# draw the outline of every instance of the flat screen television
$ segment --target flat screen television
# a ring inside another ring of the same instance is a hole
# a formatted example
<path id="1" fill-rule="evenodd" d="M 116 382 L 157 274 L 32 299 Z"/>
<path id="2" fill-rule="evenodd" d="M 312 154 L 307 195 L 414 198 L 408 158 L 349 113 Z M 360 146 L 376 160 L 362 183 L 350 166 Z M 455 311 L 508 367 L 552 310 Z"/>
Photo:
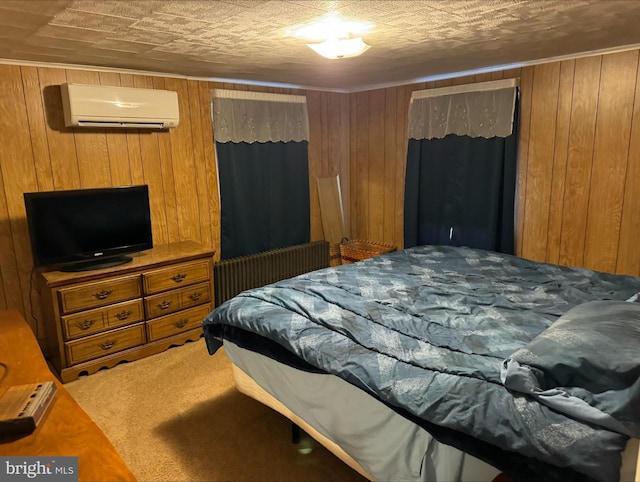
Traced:
<path id="1" fill-rule="evenodd" d="M 33 257 L 35 267 L 48 267 L 65 271 L 81 271 L 114 266 L 131 261 L 129 254 L 153 248 L 148 185 L 23 193 Z"/>

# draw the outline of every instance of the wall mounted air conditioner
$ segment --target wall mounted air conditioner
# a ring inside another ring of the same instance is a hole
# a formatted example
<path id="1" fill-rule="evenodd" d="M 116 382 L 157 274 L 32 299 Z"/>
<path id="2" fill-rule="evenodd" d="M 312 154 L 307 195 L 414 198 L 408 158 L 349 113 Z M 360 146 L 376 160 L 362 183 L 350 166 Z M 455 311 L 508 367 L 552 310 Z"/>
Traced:
<path id="1" fill-rule="evenodd" d="M 178 126 L 179 121 L 179 113 L 177 93 L 173 91 L 77 84 L 61 84 L 61 92 L 65 125 L 77 127 L 101 127 L 161 129 Z"/>

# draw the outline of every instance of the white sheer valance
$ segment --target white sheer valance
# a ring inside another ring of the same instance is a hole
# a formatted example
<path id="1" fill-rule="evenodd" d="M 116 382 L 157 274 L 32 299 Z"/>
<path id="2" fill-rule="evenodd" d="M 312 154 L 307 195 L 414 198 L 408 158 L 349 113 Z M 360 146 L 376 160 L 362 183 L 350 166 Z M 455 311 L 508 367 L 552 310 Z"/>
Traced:
<path id="1" fill-rule="evenodd" d="M 450 134 L 464 136 L 489 138 L 494 137 L 507 137 L 512 134 L 517 84 L 517 79 L 508 79 L 474 84 L 417 91 L 412 93 L 409 111 L 409 124 L 408 135 L 410 139 L 425 139 L 442 138 Z"/>
<path id="2" fill-rule="evenodd" d="M 305 96 L 227 90 L 215 89 L 213 93 L 213 120 L 215 141 L 219 143 L 234 142 L 285 142 L 294 141 L 298 142 L 308 140 L 309 134 L 309 127 L 307 105 Z"/>

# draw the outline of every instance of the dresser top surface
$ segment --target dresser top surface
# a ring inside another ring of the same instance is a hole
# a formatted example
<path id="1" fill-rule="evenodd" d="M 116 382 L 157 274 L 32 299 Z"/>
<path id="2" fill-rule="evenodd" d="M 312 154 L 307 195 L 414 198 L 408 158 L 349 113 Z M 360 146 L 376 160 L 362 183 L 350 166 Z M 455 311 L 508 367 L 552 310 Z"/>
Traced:
<path id="1" fill-rule="evenodd" d="M 49 271 L 41 272 L 40 275 L 48 287 L 53 287 L 105 278 L 111 276 L 124 275 L 146 269 L 150 269 L 178 262 L 207 257 L 213 257 L 215 250 L 191 241 L 182 242 L 160 245 L 151 249 L 132 254 L 132 261 L 118 266 L 94 270 L 75 272 Z"/>

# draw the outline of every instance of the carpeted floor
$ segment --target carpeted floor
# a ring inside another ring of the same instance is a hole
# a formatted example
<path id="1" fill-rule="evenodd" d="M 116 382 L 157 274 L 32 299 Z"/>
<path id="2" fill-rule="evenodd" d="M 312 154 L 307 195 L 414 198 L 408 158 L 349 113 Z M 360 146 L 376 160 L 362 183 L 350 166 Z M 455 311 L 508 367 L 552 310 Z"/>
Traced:
<path id="1" fill-rule="evenodd" d="M 297 451 L 299 447 L 291 443 L 291 424 L 285 417 L 235 390 L 232 377 L 231 365 L 222 349 L 213 356 L 208 355 L 203 339 L 130 363 L 125 363 L 64 385 L 108 436 L 140 481 L 364 481 L 362 477 L 310 438 L 304 435 L 301 445 L 314 447 L 307 456 Z"/>

